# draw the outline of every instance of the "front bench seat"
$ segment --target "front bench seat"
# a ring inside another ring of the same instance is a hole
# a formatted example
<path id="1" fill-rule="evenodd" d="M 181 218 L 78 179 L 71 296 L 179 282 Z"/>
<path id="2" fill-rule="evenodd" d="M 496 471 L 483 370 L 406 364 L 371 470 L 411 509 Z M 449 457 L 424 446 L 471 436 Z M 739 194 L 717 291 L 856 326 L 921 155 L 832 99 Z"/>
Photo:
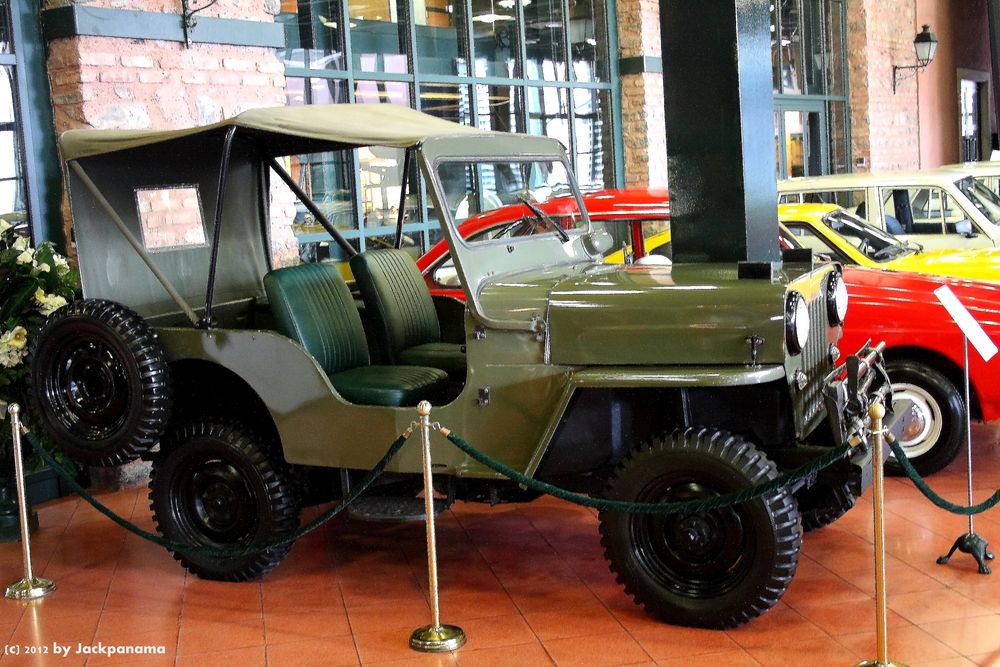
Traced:
<path id="1" fill-rule="evenodd" d="M 464 380 L 466 375 L 466 356 L 463 345 L 442 342 L 438 318 L 431 295 L 413 259 L 403 250 L 379 249 L 364 252 L 351 258 L 350 265 L 367 311 L 371 313 L 380 342 L 390 363 L 412 364 L 442 369 L 454 379 Z"/>
<path id="2" fill-rule="evenodd" d="M 335 265 L 330 263 L 311 263 L 271 271 L 264 278 L 264 285 L 279 332 L 297 341 L 318 361 L 338 393 L 351 403 L 397 407 L 415 405 L 421 400 L 433 400 L 442 395 L 447 385 L 448 375 L 438 368 L 415 366 L 372 366 L 361 320 L 350 291 Z"/>

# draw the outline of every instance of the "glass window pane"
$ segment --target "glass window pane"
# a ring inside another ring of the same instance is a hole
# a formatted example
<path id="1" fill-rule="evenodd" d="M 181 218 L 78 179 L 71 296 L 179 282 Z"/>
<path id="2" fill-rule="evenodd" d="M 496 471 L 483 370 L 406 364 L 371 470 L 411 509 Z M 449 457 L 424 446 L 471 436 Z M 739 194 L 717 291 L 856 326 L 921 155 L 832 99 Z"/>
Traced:
<path id="1" fill-rule="evenodd" d="M 780 13 L 779 46 L 781 53 L 781 88 L 784 93 L 802 93 L 801 32 L 801 25 L 799 7 L 800 0 L 780 0 Z"/>
<path id="2" fill-rule="evenodd" d="M 568 148 L 570 146 L 567 89 L 548 87 L 529 87 L 525 90 L 527 111 L 527 125 L 526 129 L 528 134 L 549 136 L 558 139 Z"/>
<path id="3" fill-rule="evenodd" d="M 359 176 L 359 183 L 362 205 L 363 226 L 365 230 L 376 230 L 373 235 L 389 235 L 389 231 L 375 229 L 389 227 L 396 228 L 400 200 L 404 159 L 404 149 L 399 149 L 373 146 L 361 148 L 357 150 L 361 168 Z M 418 207 L 416 160 L 411 160 L 405 205 L 404 224 L 422 221 Z M 409 105 L 409 95 L 407 91 L 406 101 L 397 103 Z"/>
<path id="4" fill-rule="evenodd" d="M 366 72 L 406 73 L 410 70 L 405 48 L 405 18 L 396 0 L 348 0 L 353 61 L 354 69 Z"/>
<path id="5" fill-rule="evenodd" d="M 588 82 L 609 80 L 608 65 L 608 35 L 606 21 L 606 9 L 604 0 L 580 0 L 571 4 L 569 25 L 570 47 L 574 80 Z"/>
<path id="6" fill-rule="evenodd" d="M 614 159 L 610 99 L 610 90 L 575 89 L 573 93 L 576 147 L 575 168 L 580 187 L 585 190 L 596 190 L 606 188 L 614 183 L 613 171 Z"/>
<path id="7" fill-rule="evenodd" d="M 21 158 L 20 132 L 15 114 L 15 90 L 14 67 L 5 66 L 0 69 L 0 216 L 10 224 L 26 221 L 26 197 Z"/>
<path id="8" fill-rule="evenodd" d="M 285 93 L 288 106 L 297 106 L 305 104 L 326 104 L 348 102 L 346 81 L 337 79 L 290 77 L 286 77 Z"/>
<path id="9" fill-rule="evenodd" d="M 10 4 L 10 0 L 0 0 L 0 53 L 7 54 L 11 53 L 13 49 L 11 33 Z"/>
<path id="10" fill-rule="evenodd" d="M 567 80 L 564 42 L 565 32 L 562 0 L 534 0 L 529 4 L 525 3 L 524 12 L 525 20 L 526 78 L 534 80 L 555 81 Z"/>
<path id="11" fill-rule="evenodd" d="M 512 78 L 520 77 L 520 72 L 516 69 L 515 56 L 519 47 L 514 0 L 472 0 L 472 14 L 475 66 L 473 75 Z"/>
<path id="12" fill-rule="evenodd" d="M 846 96 L 846 78 L 845 55 L 846 49 L 844 23 L 844 0 L 828 0 L 827 27 L 829 60 L 827 64 L 829 70 L 828 74 L 829 86 L 827 94 L 835 96 Z"/>
<path id="13" fill-rule="evenodd" d="M 361 80 L 355 82 L 355 102 L 360 103 L 393 103 L 411 107 L 410 84 L 405 82 L 387 81 L 371 81 Z"/>
<path id="14" fill-rule="evenodd" d="M 276 22 L 284 26 L 286 48 L 278 50 L 278 55 L 288 67 L 340 70 L 346 69 L 343 42 L 343 28 L 341 24 L 341 0 L 282 0 L 280 11 L 276 18 Z"/>
<path id="15" fill-rule="evenodd" d="M 827 109 L 829 160 L 831 167 L 831 173 L 846 173 L 850 167 L 848 124 L 847 107 L 846 102 L 828 102 Z"/>
<path id="16" fill-rule="evenodd" d="M 440 83 L 424 83 L 420 89 L 420 96 L 421 110 L 426 113 L 455 122 L 467 125 L 472 125 L 471 106 L 471 96 L 469 87 L 465 85 Z"/>
<path id="17" fill-rule="evenodd" d="M 464 14 L 465 3 L 460 0 L 415 0 L 414 5 L 417 62 L 421 73 L 468 76 L 468 51 L 466 22 Z"/>
<path id="18" fill-rule="evenodd" d="M 827 42 L 827 24 L 825 18 L 825 0 L 802 0 L 800 27 L 804 57 L 803 66 L 804 89 L 807 94 L 814 94 L 818 95 L 827 94 L 828 85 L 826 79 L 829 70 Z"/>
<path id="19" fill-rule="evenodd" d="M 521 89 L 513 86 L 480 85 L 476 86 L 478 120 L 478 127 L 489 130 L 503 132 L 514 132 L 523 131 Z"/>

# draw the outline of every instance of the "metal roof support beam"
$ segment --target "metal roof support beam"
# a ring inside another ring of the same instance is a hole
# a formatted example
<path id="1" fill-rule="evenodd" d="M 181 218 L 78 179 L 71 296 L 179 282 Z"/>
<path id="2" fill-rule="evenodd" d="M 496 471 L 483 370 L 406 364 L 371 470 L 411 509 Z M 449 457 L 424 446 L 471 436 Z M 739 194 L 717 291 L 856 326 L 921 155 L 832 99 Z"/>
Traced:
<path id="1" fill-rule="evenodd" d="M 675 262 L 749 262 L 770 264 L 770 274 L 780 265 L 778 238 L 769 0 L 714 0 L 706 3 L 687 0 L 660 0 L 660 16 L 673 256 Z"/>

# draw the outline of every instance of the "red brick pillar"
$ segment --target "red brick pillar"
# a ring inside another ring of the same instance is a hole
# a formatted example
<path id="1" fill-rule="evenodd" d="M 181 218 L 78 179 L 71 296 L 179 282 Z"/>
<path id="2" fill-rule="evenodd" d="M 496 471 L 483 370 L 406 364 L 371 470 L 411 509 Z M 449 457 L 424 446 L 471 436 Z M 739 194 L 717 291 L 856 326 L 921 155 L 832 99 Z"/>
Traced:
<path id="1" fill-rule="evenodd" d="M 663 106 L 662 69 L 660 65 L 659 14 L 658 0 L 620 0 L 617 4 L 617 18 L 619 34 L 620 58 L 624 70 L 621 77 L 622 97 L 622 130 L 626 187 L 665 186 L 667 182 L 667 161 Z"/>

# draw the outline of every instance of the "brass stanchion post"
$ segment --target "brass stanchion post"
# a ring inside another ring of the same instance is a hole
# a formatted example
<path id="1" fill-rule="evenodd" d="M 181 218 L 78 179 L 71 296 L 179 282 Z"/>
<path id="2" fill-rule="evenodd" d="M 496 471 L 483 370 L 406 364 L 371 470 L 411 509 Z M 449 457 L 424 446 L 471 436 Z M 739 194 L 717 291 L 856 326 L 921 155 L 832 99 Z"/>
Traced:
<path id="1" fill-rule="evenodd" d="M 48 579 L 33 576 L 31 564 L 29 523 L 27 502 L 25 489 L 23 457 L 21 449 L 21 426 L 19 416 L 20 408 L 16 403 L 9 405 L 8 409 L 11 419 L 12 443 L 15 466 L 15 473 L 20 516 L 21 538 L 24 569 L 24 578 L 8 586 L 4 596 L 9 599 L 24 600 L 42 597 L 54 591 L 56 587 L 55 583 Z"/>
<path id="2" fill-rule="evenodd" d="M 456 650 L 466 643 L 466 635 L 460 627 L 452 625 L 441 625 L 440 618 L 438 587 L 434 505 L 430 443 L 430 424 L 429 415 L 432 407 L 428 401 L 421 401 L 417 407 L 422 446 L 427 545 L 428 557 L 429 582 L 433 620 L 433 624 L 417 628 L 410 636 L 409 647 L 415 650 L 425 652 L 440 652 Z"/>
<path id="3" fill-rule="evenodd" d="M 884 531 L 884 440 L 886 432 L 883 427 L 883 419 L 886 413 L 884 405 L 878 399 L 869 409 L 873 442 L 873 487 L 875 558 L 876 625 L 877 653 L 877 660 L 858 663 L 857 667 L 907 667 L 902 663 L 890 661 L 888 657 L 887 612 Z"/>

